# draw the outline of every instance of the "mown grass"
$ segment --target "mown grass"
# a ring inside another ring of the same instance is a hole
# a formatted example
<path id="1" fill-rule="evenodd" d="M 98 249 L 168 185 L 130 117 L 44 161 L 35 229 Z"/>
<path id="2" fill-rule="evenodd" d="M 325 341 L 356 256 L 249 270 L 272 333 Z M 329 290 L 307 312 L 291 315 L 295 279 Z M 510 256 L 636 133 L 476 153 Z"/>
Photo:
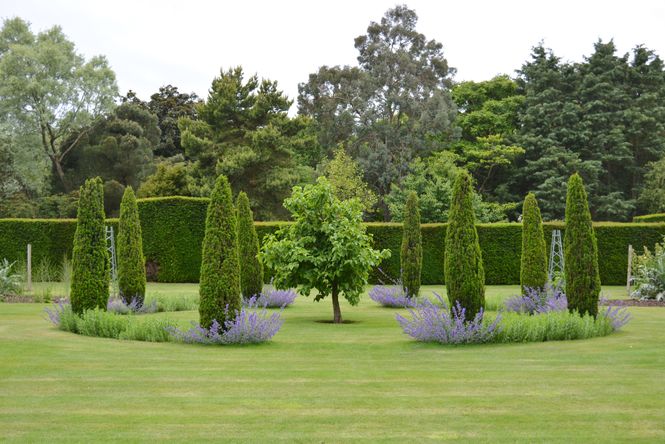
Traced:
<path id="1" fill-rule="evenodd" d="M 403 335 L 393 317 L 405 311 L 381 308 L 364 296 L 359 307 L 342 306 L 344 318 L 353 322 L 342 326 L 318 322 L 332 318 L 331 304 L 300 297 L 284 313 L 285 324 L 272 342 L 258 346 L 220 347 L 126 341 L 81 336 L 56 330 L 42 316 L 43 304 L 0 304 L 0 427 L 2 439 L 10 441 L 54 442 L 133 441 L 164 440 L 186 442 L 203 440 L 269 442 L 303 442 L 376 441 L 415 442 L 449 440 L 475 440 L 497 442 L 665 441 L 665 387 L 662 382 L 665 363 L 664 308 L 630 308 L 633 319 L 620 333 L 588 340 L 517 344 L 498 344 L 453 347 L 418 343 Z M 196 285 L 151 284 L 148 291 L 177 296 L 196 294 Z M 498 301 L 517 292 L 517 287 L 488 287 L 488 300 Z M 195 311 L 146 315 L 179 320 L 184 324 L 198 316 Z M 617 297 L 626 290 L 617 287 L 609 289 Z"/>

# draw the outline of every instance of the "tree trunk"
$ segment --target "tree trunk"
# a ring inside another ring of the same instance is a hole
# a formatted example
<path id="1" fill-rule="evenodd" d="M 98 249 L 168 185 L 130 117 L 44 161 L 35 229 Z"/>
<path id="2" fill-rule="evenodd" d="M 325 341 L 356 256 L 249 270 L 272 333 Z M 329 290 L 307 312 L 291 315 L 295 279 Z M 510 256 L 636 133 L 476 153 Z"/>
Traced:
<path id="1" fill-rule="evenodd" d="M 334 317 L 333 322 L 337 324 L 342 323 L 341 309 L 340 309 L 337 283 L 332 283 L 332 297 Z"/>
<path id="2" fill-rule="evenodd" d="M 55 156 L 51 156 L 51 159 L 54 166 L 57 174 L 62 184 L 64 192 L 67 193 L 70 191 L 69 187 L 65 178 L 65 174 L 61 164 L 60 159 L 56 158 Z"/>

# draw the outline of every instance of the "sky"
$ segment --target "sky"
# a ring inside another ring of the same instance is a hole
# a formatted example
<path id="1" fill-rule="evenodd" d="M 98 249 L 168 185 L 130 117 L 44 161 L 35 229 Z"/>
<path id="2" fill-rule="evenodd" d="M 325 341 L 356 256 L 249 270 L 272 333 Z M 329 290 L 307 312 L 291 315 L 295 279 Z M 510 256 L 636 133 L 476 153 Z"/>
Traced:
<path id="1" fill-rule="evenodd" d="M 665 2 L 640 0 L 625 1 L 535 1 L 435 1 L 338 0 L 325 2 L 285 0 L 279 1 L 125 0 L 100 1 L 96 0 L 0 0 L 0 18 L 20 17 L 31 22 L 33 33 L 58 24 L 83 56 L 105 55 L 116 74 L 121 95 L 132 89 L 145 100 L 161 86 L 171 84 L 183 92 L 194 92 L 205 99 L 212 80 L 220 70 L 239 65 L 248 73 L 278 81 L 280 88 L 292 99 L 297 98 L 297 86 L 322 65 L 355 65 L 357 54 L 353 43 L 355 37 L 364 34 L 370 22 L 380 20 L 385 11 L 399 3 L 405 3 L 419 15 L 417 29 L 427 37 L 440 42 L 450 66 L 457 68 L 456 81 L 485 80 L 503 72 L 512 75 L 530 56 L 530 49 L 541 41 L 565 61 L 580 61 L 592 52 L 595 41 L 614 39 L 621 55 L 641 43 L 665 58 Z"/>

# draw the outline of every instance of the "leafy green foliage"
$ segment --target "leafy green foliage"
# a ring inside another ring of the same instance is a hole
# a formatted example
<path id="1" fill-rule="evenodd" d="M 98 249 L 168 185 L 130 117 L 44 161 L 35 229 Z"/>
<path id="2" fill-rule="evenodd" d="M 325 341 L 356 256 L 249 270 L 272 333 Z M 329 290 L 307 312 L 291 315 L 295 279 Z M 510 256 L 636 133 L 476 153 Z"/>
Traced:
<path id="1" fill-rule="evenodd" d="M 269 235 L 264 240 L 262 255 L 264 262 L 274 273 L 274 283 L 277 288 L 297 287 L 301 295 L 308 296 L 313 289 L 317 289 L 316 302 L 330 295 L 333 301 L 334 323 L 342 323 L 342 318 L 338 298 L 341 293 L 351 305 L 356 305 L 369 277 L 369 272 L 390 254 L 387 250 L 379 251 L 371 247 L 372 237 L 366 234 L 362 221 L 362 206 L 356 199 L 341 201 L 335 196 L 333 187 L 324 177 L 320 177 L 315 185 L 294 188 L 292 196 L 283 203 L 290 212 L 294 223 L 283 227 L 274 235 Z"/>
<path id="2" fill-rule="evenodd" d="M 665 156 L 659 160 L 648 165 L 644 178 L 644 186 L 640 193 L 639 200 L 640 207 L 646 211 L 654 213 L 662 213 L 665 209 Z M 643 216 L 632 219 L 635 221 L 646 221 Z"/>
<path id="3" fill-rule="evenodd" d="M 215 319 L 222 324 L 227 320 L 233 319 L 235 312 L 241 308 L 240 265 L 239 265 L 237 219 L 230 184 L 225 176 L 220 175 L 217 180 L 208 207 L 205 226 L 205 235 L 203 241 L 199 292 L 200 296 L 200 303 L 199 310 L 201 326 L 209 329 Z"/>
<path id="4" fill-rule="evenodd" d="M 400 254 L 402 286 L 408 297 L 418 297 L 421 283 L 422 257 L 422 245 L 420 221 L 420 215 L 418 203 L 418 198 L 415 192 L 412 192 L 408 198 L 405 211 L 405 219 L 403 225 L 403 234 Z"/>
<path id="5" fill-rule="evenodd" d="M 598 301 L 601 285 L 598 264 L 598 248 L 589 210 L 587 196 L 582 179 L 578 174 L 573 174 L 568 182 L 564 242 L 564 270 L 566 282 L 566 293 L 569 310 L 577 311 L 581 314 L 588 313 L 595 317 L 598 311 Z"/>
<path id="6" fill-rule="evenodd" d="M 147 177 L 138 190 L 138 196 L 143 197 L 185 196 L 192 196 L 191 183 L 191 179 L 186 162 L 179 162 L 163 161 L 158 163 L 155 173 Z"/>
<path id="7" fill-rule="evenodd" d="M 363 173 L 358 165 L 346 152 L 343 146 L 341 145 L 335 149 L 333 159 L 326 163 L 323 168 L 323 173 L 333 187 L 336 197 L 342 200 L 347 200 L 353 198 L 357 198 L 363 206 L 365 212 L 370 212 L 377 202 L 376 196 L 362 179 Z"/>
<path id="8" fill-rule="evenodd" d="M 109 259 L 107 249 L 105 231 L 105 218 L 103 206 L 103 187 L 101 179 L 97 178 L 87 180 L 80 190 L 80 194 L 76 230 L 73 244 L 71 289 L 70 296 L 72 308 L 75 313 L 80 314 L 87 310 L 96 308 L 105 309 L 109 295 Z"/>
<path id="9" fill-rule="evenodd" d="M 259 243 L 248 198 L 245 192 L 240 192 L 237 197 L 238 231 L 238 238 L 241 279 L 241 290 L 243 297 L 248 298 L 259 295 L 262 291 L 264 282 L 263 275 L 263 267 L 259 253 Z"/>
<path id="10" fill-rule="evenodd" d="M 13 295 L 20 294 L 22 290 L 22 282 L 23 278 L 20 274 L 13 272 L 15 262 L 10 263 L 5 257 L 0 262 L 0 298 L 7 295 Z"/>
<path id="11" fill-rule="evenodd" d="M 631 293 L 632 298 L 647 299 L 665 300 L 665 242 L 655 243 L 653 250 L 653 254 L 646 246 L 642 255 L 635 255 L 632 264 L 632 278 L 631 283 L 634 289 Z"/>
<path id="12" fill-rule="evenodd" d="M 142 234 L 137 203 L 132 187 L 128 186 L 125 190 L 120 209 L 120 216 L 118 225 L 117 246 L 118 278 L 119 295 L 127 301 L 137 300 L 139 307 L 144 304 L 146 280 L 145 265 L 142 243 Z"/>
<path id="13" fill-rule="evenodd" d="M 471 176 L 465 171 L 461 171 L 455 180 L 445 243 L 445 279 L 448 296 L 451 306 L 459 304 L 466 310 L 465 315 L 467 320 L 472 320 L 484 305 L 485 299 L 484 288 L 485 278 L 482 255 L 478 239 L 472 203 L 473 190 Z"/>
<path id="14" fill-rule="evenodd" d="M 547 282 L 548 277 L 547 264 L 547 249 L 543 231 L 542 220 L 536 197 L 533 193 L 529 193 L 524 200 L 522 218 L 522 245 L 520 275 L 520 281 L 522 293 L 525 294 L 526 288 L 537 289 L 544 288 Z"/>

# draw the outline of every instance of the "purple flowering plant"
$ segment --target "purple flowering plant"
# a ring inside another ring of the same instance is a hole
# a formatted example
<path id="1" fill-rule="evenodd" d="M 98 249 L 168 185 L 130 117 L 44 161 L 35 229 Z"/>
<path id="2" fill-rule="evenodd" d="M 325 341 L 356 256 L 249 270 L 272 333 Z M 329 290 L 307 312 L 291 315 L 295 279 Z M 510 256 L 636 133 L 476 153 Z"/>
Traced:
<path id="1" fill-rule="evenodd" d="M 107 311 L 118 314 L 126 314 L 130 313 L 137 314 L 146 314 L 158 312 L 157 301 L 153 300 L 150 304 L 141 304 L 141 301 L 134 296 L 128 304 L 124 297 L 112 297 L 108 299 L 107 306 Z"/>
<path id="2" fill-rule="evenodd" d="M 547 284 L 542 288 L 534 288 L 526 287 L 524 295 L 514 296 L 505 300 L 504 303 L 506 311 L 511 312 L 527 314 L 537 314 L 555 311 L 563 311 L 567 309 L 567 301 L 566 296 L 559 287 Z"/>
<path id="3" fill-rule="evenodd" d="M 276 308 L 283 308 L 288 306 L 294 302 L 297 296 L 295 289 L 277 289 L 272 286 L 272 280 L 270 285 L 266 285 L 260 294 L 247 299 L 243 298 L 243 306 L 251 307 Z"/>
<path id="4" fill-rule="evenodd" d="M 379 276 L 380 285 L 373 286 L 368 293 L 369 297 L 374 301 L 385 307 L 395 308 L 416 307 L 418 304 L 418 298 L 409 298 L 400 279 L 395 280 L 388 276 L 379 266 L 378 270 L 383 276 L 392 283 L 386 284 Z"/>

